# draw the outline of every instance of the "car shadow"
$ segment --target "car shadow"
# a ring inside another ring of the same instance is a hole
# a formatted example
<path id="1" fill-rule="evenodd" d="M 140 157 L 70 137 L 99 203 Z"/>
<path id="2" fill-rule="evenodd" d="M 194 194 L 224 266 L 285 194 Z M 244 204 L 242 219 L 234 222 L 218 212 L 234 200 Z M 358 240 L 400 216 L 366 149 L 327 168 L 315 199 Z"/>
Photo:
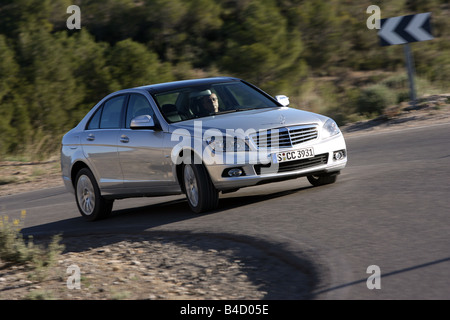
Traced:
<path id="1" fill-rule="evenodd" d="M 250 194 L 241 195 L 237 193 L 234 195 L 219 199 L 219 208 L 206 213 L 196 214 L 191 211 L 187 202 L 184 197 L 168 201 L 164 201 L 152 204 L 115 210 L 105 219 L 93 222 L 87 222 L 82 216 L 42 224 L 34 226 L 26 227 L 21 230 L 24 236 L 42 237 L 46 237 L 58 234 L 62 234 L 66 236 L 87 235 L 102 233 L 133 233 L 140 232 L 161 226 L 192 219 L 207 215 L 219 214 L 225 211 L 231 210 L 297 193 L 312 188 L 312 186 L 282 190 L 270 193 Z"/>

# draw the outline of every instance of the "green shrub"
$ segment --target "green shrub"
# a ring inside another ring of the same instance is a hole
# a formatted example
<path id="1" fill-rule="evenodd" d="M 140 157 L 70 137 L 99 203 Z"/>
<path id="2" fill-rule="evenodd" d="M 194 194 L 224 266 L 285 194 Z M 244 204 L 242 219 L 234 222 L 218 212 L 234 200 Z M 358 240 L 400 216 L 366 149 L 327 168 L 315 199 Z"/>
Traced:
<path id="1" fill-rule="evenodd" d="M 23 209 L 20 219 L 15 219 L 11 221 L 8 216 L 5 216 L 0 219 L 0 260 L 9 264 L 23 264 L 27 265 L 36 272 L 34 276 L 37 278 L 41 279 L 45 276 L 45 272 L 49 267 L 53 266 L 59 254 L 61 254 L 64 249 L 64 245 L 60 244 L 61 236 L 57 235 L 53 237 L 49 245 L 46 247 L 34 244 L 32 236 L 26 240 L 25 240 L 20 230 L 27 212 Z"/>
<path id="2" fill-rule="evenodd" d="M 407 75 L 406 72 L 401 72 L 403 73 L 398 73 L 388 77 L 387 78 L 382 80 L 379 84 L 383 85 L 391 89 L 397 90 L 398 89 L 408 89 L 409 87 L 409 80 Z"/>
<path id="3" fill-rule="evenodd" d="M 398 73 L 384 79 L 378 84 L 380 84 L 385 86 L 392 90 L 397 95 L 396 102 L 399 103 L 405 101 L 410 101 L 410 85 L 408 76 L 406 72 Z M 420 97 L 424 95 L 437 94 L 442 93 L 446 89 L 436 84 L 434 84 L 424 77 L 420 77 L 416 75 L 414 78 L 414 83 L 417 97 Z"/>
<path id="4" fill-rule="evenodd" d="M 5 262 L 13 263 L 18 264 L 22 264 L 32 260 L 32 254 L 33 250 L 32 240 L 27 244 L 20 233 L 20 220 L 15 219 L 11 222 L 8 216 L 5 216 L 0 219 L 0 259 Z"/>
<path id="5" fill-rule="evenodd" d="M 381 115 L 386 107 L 396 103 L 397 98 L 395 93 L 390 89 L 384 85 L 376 84 L 363 89 L 361 91 L 357 100 L 357 111 L 362 115 L 371 117 Z"/>

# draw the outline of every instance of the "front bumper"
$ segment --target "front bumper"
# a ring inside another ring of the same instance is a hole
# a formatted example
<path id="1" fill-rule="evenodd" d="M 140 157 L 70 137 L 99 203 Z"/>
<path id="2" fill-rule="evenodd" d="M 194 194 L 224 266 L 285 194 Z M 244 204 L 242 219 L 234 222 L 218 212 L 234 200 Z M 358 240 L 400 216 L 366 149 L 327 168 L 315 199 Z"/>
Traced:
<path id="1" fill-rule="evenodd" d="M 338 172 L 346 167 L 347 159 L 347 153 L 345 141 L 341 133 L 336 136 L 322 141 L 317 141 L 314 143 L 307 143 L 303 146 L 298 145 L 294 148 L 279 150 L 275 151 L 290 151 L 310 147 L 314 148 L 315 157 L 306 159 L 275 164 L 270 161 L 258 162 L 252 161 L 216 163 L 205 164 L 213 183 L 216 188 L 223 191 L 255 185 L 268 182 L 285 180 L 314 174 Z M 228 169 L 237 168 L 242 171 L 242 175 L 234 177 L 227 176 Z M 338 151 L 343 151 L 344 157 L 337 160 L 334 153 Z M 247 153 L 247 159 L 261 159 L 261 155 L 258 157 L 254 155 L 249 157 Z M 263 157 L 270 157 L 271 153 Z M 239 159 L 239 155 L 235 158 Z"/>

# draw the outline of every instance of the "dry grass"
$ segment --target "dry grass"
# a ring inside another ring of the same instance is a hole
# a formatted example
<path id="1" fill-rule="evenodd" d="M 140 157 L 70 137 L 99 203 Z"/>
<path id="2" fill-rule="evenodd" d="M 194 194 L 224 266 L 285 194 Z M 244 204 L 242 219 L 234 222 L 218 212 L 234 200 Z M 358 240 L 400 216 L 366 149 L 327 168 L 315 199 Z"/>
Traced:
<path id="1" fill-rule="evenodd" d="M 63 185 L 59 159 L 55 156 L 45 161 L 39 161 L 35 162 L 15 160 L 5 161 L 0 161 L 0 196 L 4 196 L 33 190 L 41 188 L 46 188 Z"/>

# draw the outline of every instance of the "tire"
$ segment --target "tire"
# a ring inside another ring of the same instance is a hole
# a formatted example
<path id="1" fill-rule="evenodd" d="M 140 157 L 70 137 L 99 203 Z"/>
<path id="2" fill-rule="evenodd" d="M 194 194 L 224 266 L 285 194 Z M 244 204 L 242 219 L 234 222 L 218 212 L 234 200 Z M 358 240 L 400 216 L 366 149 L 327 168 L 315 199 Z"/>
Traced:
<path id="1" fill-rule="evenodd" d="M 107 200 L 101 196 L 98 185 L 91 171 L 86 168 L 82 168 L 77 174 L 75 182 L 75 196 L 78 209 L 84 218 L 89 221 L 96 221 L 107 217 L 111 213 L 113 205 L 113 200 Z"/>
<path id="2" fill-rule="evenodd" d="M 219 194 L 217 190 L 214 186 L 204 166 L 200 164 L 185 164 L 183 167 L 182 174 L 183 184 L 187 200 L 192 211 L 196 213 L 201 213 L 215 209 L 218 205 Z"/>
<path id="3" fill-rule="evenodd" d="M 331 173 L 331 174 L 311 175 L 307 176 L 308 181 L 314 186 L 321 186 L 323 185 L 335 183 L 337 179 L 337 173 Z"/>

